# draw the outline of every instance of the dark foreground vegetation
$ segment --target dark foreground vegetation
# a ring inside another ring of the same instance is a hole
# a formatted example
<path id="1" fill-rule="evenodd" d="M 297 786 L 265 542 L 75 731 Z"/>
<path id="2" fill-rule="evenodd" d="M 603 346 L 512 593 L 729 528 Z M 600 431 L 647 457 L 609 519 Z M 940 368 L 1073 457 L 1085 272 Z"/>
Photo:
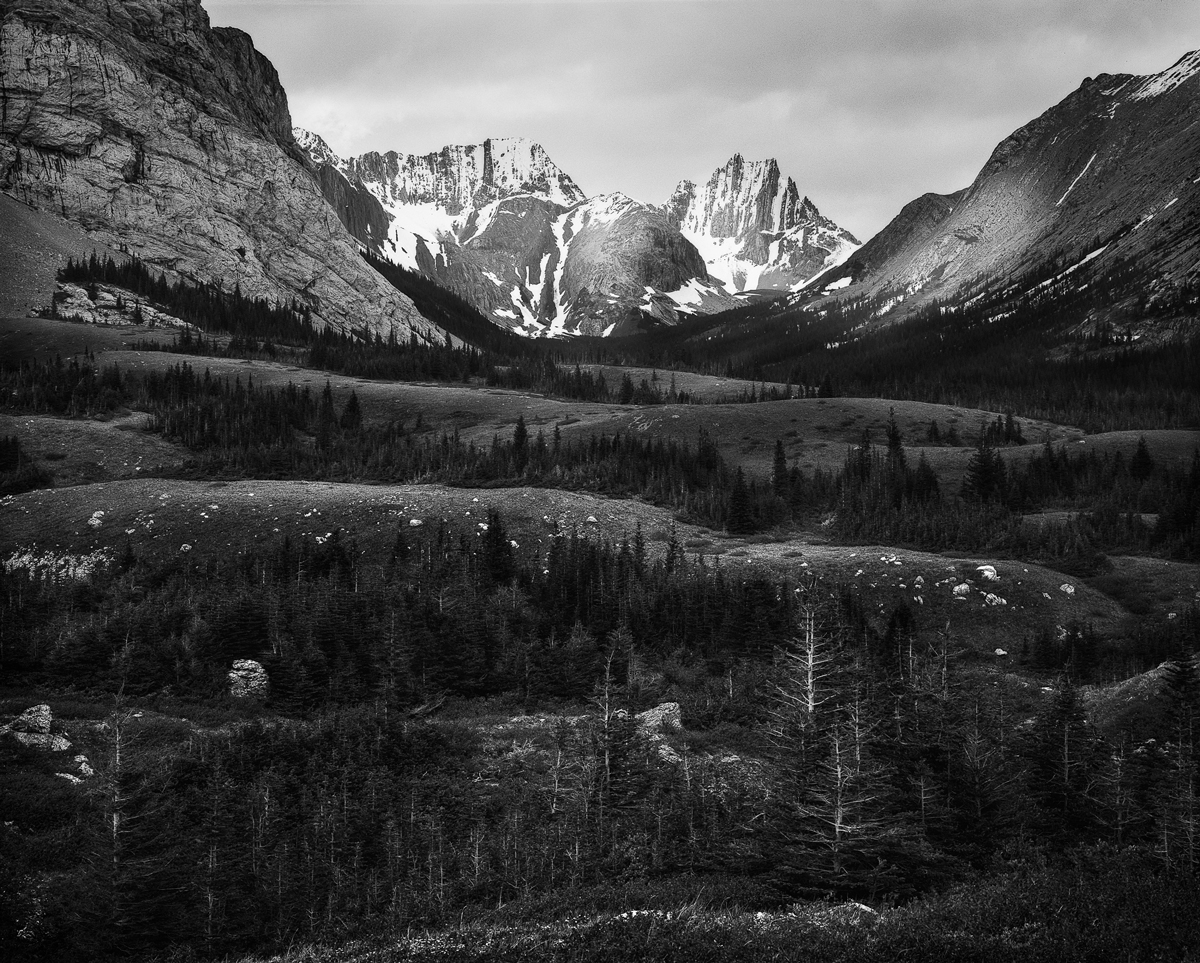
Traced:
<path id="1" fill-rule="evenodd" d="M 82 566 L 39 557 L 9 559 L 0 578 L 4 677 L 46 690 L 97 774 L 79 788 L 56 776 L 44 754 L 0 736 L 0 857 L 0 928 L 16 959 L 89 959 L 183 949 L 206 956 L 445 925 L 504 907 L 547 920 L 594 901 L 692 902 L 775 911 L 797 900 L 852 897 L 882 906 L 974 881 L 902 912 L 878 946 L 943 928 L 937 947 L 983 927 L 996 947 L 1031 947 L 1047 955 L 1086 921 L 1049 912 L 1042 899 L 1080 911 L 1081 891 L 1134 934 L 1154 928 L 1170 940 L 1191 939 L 1194 917 L 1162 913 L 1194 890 L 1199 867 L 1196 730 L 1200 688 L 1194 657 L 1200 620 L 1191 612 L 1158 640 L 1159 650 L 1085 651 L 1082 635 L 1051 695 L 1034 707 L 972 665 L 958 639 L 926 630 L 903 605 L 883 624 L 867 616 L 860 596 L 826 583 L 733 574 L 685 560 L 676 548 L 651 561 L 636 536 L 614 545 L 564 535 L 544 555 L 519 550 L 496 513 L 471 529 L 400 524 L 390 553 L 367 559 L 348 537 L 246 546 L 222 559 L 144 560 L 130 547 Z M 1076 682 L 1099 657 L 1125 660 L 1124 672 L 1168 660 L 1154 733 L 1100 732 L 1088 723 Z M 702 914 L 665 923 L 616 921 L 578 931 L 580 957 L 626 950 L 628 939 L 689 947 L 712 936 Z M 260 661 L 271 680 L 260 700 L 235 704 L 225 693 L 228 666 L 241 657 Z M 631 714 L 667 701 L 679 702 L 687 731 L 650 733 Z M 717 944 L 737 943 L 735 926 Z"/>

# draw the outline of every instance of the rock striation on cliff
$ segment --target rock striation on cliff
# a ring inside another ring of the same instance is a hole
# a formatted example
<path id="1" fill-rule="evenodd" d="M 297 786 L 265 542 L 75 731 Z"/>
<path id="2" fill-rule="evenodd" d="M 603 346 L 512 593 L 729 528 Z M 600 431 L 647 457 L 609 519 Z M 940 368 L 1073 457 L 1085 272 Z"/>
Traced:
<path id="1" fill-rule="evenodd" d="M 246 295 L 307 304 L 316 321 L 347 331 L 434 337 L 440 332 L 361 260 L 358 242 L 324 198 L 316 170 L 295 141 L 286 97 L 274 68 L 241 30 L 212 27 L 198 0 L 8 0 L 0 20 L 0 189 L 29 205 L 52 211 L 85 228 L 99 242 L 122 248 L 182 277 L 239 286 Z M 380 225 L 367 219 L 363 230 Z"/>

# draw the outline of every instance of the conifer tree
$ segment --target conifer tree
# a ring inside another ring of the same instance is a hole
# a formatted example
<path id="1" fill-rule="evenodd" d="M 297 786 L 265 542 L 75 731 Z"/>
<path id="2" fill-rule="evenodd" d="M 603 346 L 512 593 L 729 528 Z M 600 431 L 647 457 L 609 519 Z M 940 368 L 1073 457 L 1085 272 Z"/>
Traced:
<path id="1" fill-rule="evenodd" d="M 962 490 L 963 497 L 982 505 L 1003 500 L 1005 485 L 1005 471 L 1003 462 L 989 440 L 987 430 L 981 426 L 978 444 L 968 464 Z"/>
<path id="2" fill-rule="evenodd" d="M 1129 465 L 1130 476 L 1137 481 L 1141 482 L 1147 480 L 1153 472 L 1155 465 L 1154 461 L 1149 452 L 1144 435 L 1139 437 L 1137 447 Z"/>
<path id="3" fill-rule="evenodd" d="M 776 440 L 773 461 L 772 485 L 774 493 L 780 498 L 786 500 L 788 496 L 788 489 L 789 485 L 787 460 L 782 440 Z"/>
<path id="4" fill-rule="evenodd" d="M 744 534 L 754 530 L 754 519 L 750 503 L 750 497 L 742 468 L 739 466 L 736 471 L 734 483 L 730 496 L 727 527 L 731 533 Z"/>

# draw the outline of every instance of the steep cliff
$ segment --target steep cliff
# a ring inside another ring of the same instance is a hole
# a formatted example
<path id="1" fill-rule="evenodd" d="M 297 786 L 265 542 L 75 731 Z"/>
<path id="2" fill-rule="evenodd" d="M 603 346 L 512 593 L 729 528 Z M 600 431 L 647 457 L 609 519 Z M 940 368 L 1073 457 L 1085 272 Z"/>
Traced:
<path id="1" fill-rule="evenodd" d="M 187 277 L 239 286 L 247 295 L 306 302 L 317 320 L 341 329 L 437 335 L 407 299 L 381 280 L 359 257 L 358 244 L 323 197 L 314 168 L 294 141 L 286 97 L 273 66 L 255 50 L 248 35 L 231 28 L 213 28 L 197 0 L 8 0 L 0 24 L 0 188 L 29 205 L 53 210 L 89 231 L 100 242 L 124 246 L 148 262 Z M 381 221 L 366 218 L 363 230 L 381 228 Z"/>

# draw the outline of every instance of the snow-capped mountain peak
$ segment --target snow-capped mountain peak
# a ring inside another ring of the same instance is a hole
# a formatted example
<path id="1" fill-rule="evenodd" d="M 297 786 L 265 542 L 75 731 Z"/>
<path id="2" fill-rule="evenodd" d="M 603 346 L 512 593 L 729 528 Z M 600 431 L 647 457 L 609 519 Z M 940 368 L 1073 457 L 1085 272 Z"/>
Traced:
<path id="1" fill-rule="evenodd" d="M 1141 82 L 1130 94 L 1130 99 L 1141 100 L 1166 93 L 1200 73 L 1200 49 L 1186 54 L 1168 69 L 1159 73 L 1140 78 Z"/>
<path id="2" fill-rule="evenodd" d="M 334 153 L 325 140 L 320 136 L 301 127 L 293 127 L 293 135 L 297 144 L 310 158 L 316 165 L 328 164 L 334 167 L 340 167 L 342 161 L 340 157 Z"/>
<path id="3" fill-rule="evenodd" d="M 701 252 L 711 273 L 735 290 L 766 288 L 794 290 L 814 276 L 844 261 L 859 245 L 857 239 L 820 214 L 808 196 L 802 196 L 793 178 L 783 179 L 775 158 L 748 161 L 737 153 L 724 165 L 716 169 L 701 189 L 691 180 L 681 180 L 664 208 L 669 218 Z"/>

